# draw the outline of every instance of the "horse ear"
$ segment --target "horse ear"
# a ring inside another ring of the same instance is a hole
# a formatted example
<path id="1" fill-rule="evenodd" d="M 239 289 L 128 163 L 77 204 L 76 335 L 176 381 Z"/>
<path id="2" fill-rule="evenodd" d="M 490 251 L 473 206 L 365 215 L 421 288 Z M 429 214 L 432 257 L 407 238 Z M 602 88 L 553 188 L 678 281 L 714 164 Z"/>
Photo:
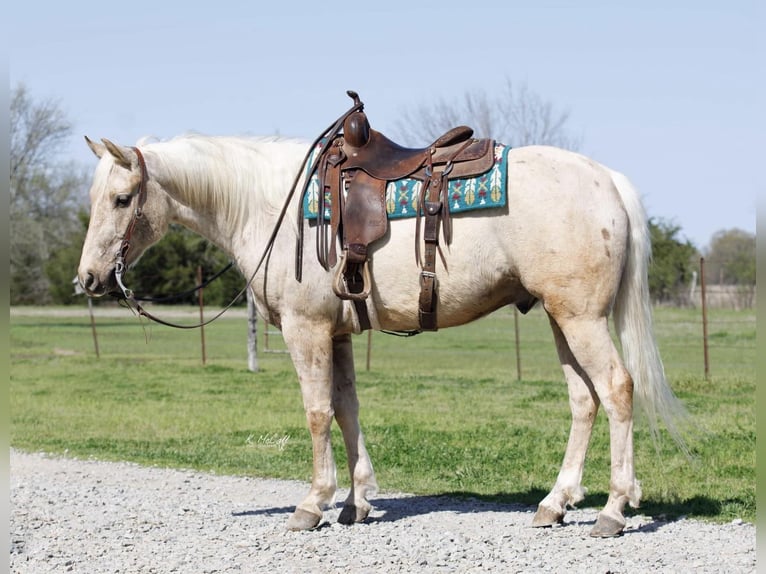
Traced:
<path id="1" fill-rule="evenodd" d="M 105 146 L 102 144 L 94 142 L 86 136 L 84 136 L 86 142 L 89 147 L 98 158 L 102 157 L 106 150 Z"/>
<path id="2" fill-rule="evenodd" d="M 102 138 L 102 140 L 107 150 L 119 164 L 126 168 L 130 168 L 135 157 L 135 152 L 127 147 L 115 144 L 108 139 Z"/>

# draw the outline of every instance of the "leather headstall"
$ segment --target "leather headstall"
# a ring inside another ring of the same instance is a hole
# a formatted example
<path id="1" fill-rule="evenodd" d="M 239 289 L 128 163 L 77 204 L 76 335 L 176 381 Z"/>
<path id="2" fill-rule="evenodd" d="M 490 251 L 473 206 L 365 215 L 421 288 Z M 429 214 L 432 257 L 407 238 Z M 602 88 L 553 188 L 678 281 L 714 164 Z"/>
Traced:
<path id="1" fill-rule="evenodd" d="M 135 207 L 119 248 L 115 268 L 115 278 L 126 299 L 133 299 L 133 292 L 125 286 L 122 278 L 126 270 L 126 258 L 131 246 L 131 240 L 136 226 L 138 222 L 143 216 L 143 207 L 146 201 L 148 176 L 145 160 L 143 155 L 137 147 L 130 148 L 136 153 L 140 170 L 140 179 L 135 200 Z"/>

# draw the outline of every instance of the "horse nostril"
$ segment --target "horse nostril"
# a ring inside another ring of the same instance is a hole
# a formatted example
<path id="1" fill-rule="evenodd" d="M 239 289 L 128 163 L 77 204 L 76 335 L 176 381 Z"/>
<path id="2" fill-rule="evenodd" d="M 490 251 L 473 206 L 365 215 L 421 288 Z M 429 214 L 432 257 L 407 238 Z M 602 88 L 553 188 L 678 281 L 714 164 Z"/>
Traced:
<path id="1" fill-rule="evenodd" d="M 81 284 L 84 289 L 88 291 L 92 291 L 96 283 L 96 279 L 94 274 L 88 271 L 81 280 Z"/>

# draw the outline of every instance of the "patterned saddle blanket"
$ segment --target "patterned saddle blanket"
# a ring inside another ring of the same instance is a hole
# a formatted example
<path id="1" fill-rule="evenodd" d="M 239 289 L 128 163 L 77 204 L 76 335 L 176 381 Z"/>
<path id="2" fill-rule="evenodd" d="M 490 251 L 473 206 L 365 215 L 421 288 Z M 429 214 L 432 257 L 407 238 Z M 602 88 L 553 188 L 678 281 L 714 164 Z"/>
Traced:
<path id="1" fill-rule="evenodd" d="M 449 182 L 449 209 L 452 214 L 473 210 L 500 207 L 505 207 L 507 200 L 507 156 L 511 147 L 500 143 L 495 143 L 494 163 L 490 170 L 479 176 L 454 179 Z M 387 182 L 385 192 L 385 200 L 386 212 L 389 219 L 415 217 L 422 187 L 421 180 L 410 178 L 404 178 Z M 303 202 L 304 218 L 316 220 L 319 215 L 319 177 L 315 174 L 309 182 Z M 321 141 L 312 152 L 311 157 L 307 165 L 307 175 L 311 171 L 313 163 L 327 141 Z M 324 219 L 330 220 L 331 204 L 329 194 L 325 195 Z"/>

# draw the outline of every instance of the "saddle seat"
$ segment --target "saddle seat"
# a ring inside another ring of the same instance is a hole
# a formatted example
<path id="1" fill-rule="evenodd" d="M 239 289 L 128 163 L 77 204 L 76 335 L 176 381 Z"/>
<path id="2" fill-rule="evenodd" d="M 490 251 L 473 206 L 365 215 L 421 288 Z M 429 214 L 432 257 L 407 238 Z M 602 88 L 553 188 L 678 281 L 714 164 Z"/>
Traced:
<path id="1" fill-rule="evenodd" d="M 343 170 L 357 168 L 362 169 L 374 178 L 390 181 L 412 176 L 425 165 L 430 155 L 430 162 L 435 165 L 445 164 L 451 159 L 454 164 L 479 159 L 486 154 L 486 140 L 474 140 L 471 145 L 455 157 L 454 153 L 458 147 L 472 137 L 473 129 L 467 126 L 459 126 L 451 129 L 437 139 L 430 145 L 424 148 L 407 148 L 396 143 L 378 131 L 370 128 L 366 114 L 362 112 L 353 112 L 344 123 L 344 140 L 342 145 L 346 158 L 343 164 Z"/>

